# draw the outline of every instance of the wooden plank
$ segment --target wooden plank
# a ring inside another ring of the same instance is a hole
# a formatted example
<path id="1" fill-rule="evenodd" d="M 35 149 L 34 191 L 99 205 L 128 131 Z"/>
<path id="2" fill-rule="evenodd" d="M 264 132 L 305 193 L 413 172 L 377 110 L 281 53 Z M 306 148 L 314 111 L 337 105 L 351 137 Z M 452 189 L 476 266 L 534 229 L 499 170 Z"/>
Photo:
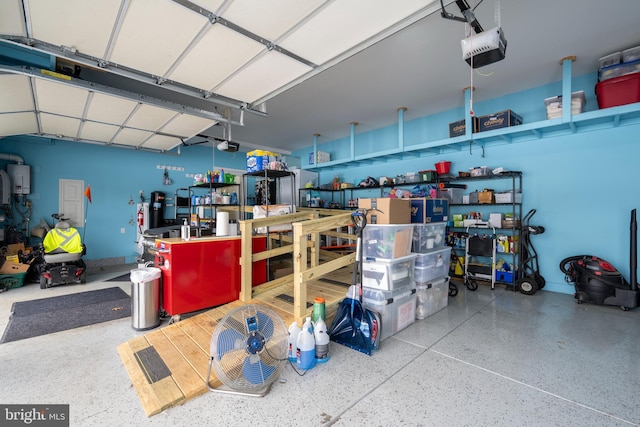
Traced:
<path id="1" fill-rule="evenodd" d="M 211 334 L 209 334 L 203 329 L 202 329 L 194 319 L 194 318 L 198 316 L 194 316 L 194 317 L 186 319 L 174 324 L 178 327 L 196 343 L 204 352 L 208 354 L 210 349 Z"/>
<path id="2" fill-rule="evenodd" d="M 308 269 L 305 271 L 301 272 L 301 276 L 300 280 L 303 282 L 319 277 L 336 270 L 345 266 L 351 264 L 355 261 L 356 253 L 351 253 L 340 258 L 320 264 L 319 266 Z"/>
<path id="3" fill-rule="evenodd" d="M 146 334 L 146 337 L 156 350 L 161 356 L 164 362 L 171 371 L 173 379 L 184 395 L 184 399 L 190 399 L 203 393 L 206 389 L 204 382 L 190 364 L 185 360 L 180 352 L 168 338 L 162 329 Z"/>
<path id="4" fill-rule="evenodd" d="M 289 224 L 295 221 L 301 221 L 309 219 L 314 217 L 314 213 L 310 212 L 299 212 L 297 213 L 288 214 L 282 215 L 278 215 L 261 218 L 253 219 L 243 221 L 251 226 L 251 228 L 267 227 L 267 226 L 271 227 L 275 225 L 280 225 Z"/>
<path id="5" fill-rule="evenodd" d="M 241 287 L 239 295 L 239 300 L 246 302 L 250 300 L 252 296 L 252 248 L 253 238 L 246 238 L 245 236 L 252 237 L 252 230 L 251 223 L 246 221 L 240 221 L 240 229 L 242 238 L 241 239 L 241 256 L 240 260 L 241 270 Z"/>
<path id="6" fill-rule="evenodd" d="M 117 347 L 118 353 L 128 374 L 134 388 L 138 396 L 145 414 L 149 416 L 156 414 L 162 411 L 163 404 L 159 401 L 158 397 L 151 386 L 147 381 L 143 372 L 141 371 L 129 342 L 125 342 Z"/>
<path id="7" fill-rule="evenodd" d="M 266 282 L 253 288 L 253 295 L 254 297 L 262 293 L 270 290 L 277 287 L 284 285 L 293 281 L 293 272 L 292 274 L 286 275 L 268 282 Z"/>
<path id="8" fill-rule="evenodd" d="M 204 315 L 199 315 L 192 317 L 193 321 L 197 323 L 199 327 L 203 329 L 210 337 L 213 333 L 218 322 L 207 314 L 214 311 L 212 310 L 204 313 L 201 313 Z"/>
<path id="9" fill-rule="evenodd" d="M 347 233 L 334 231 L 326 231 L 321 233 L 322 234 L 327 236 L 334 237 L 342 238 L 342 239 L 355 241 L 358 237 L 354 234 Z"/>
<path id="10" fill-rule="evenodd" d="M 244 302 L 237 300 L 227 304 L 223 305 L 215 308 L 204 313 L 206 315 L 212 319 L 217 325 L 218 321 L 223 318 L 226 314 L 236 308 L 245 304 L 249 304 L 251 302 Z"/>
<path id="11" fill-rule="evenodd" d="M 351 225 L 352 223 L 351 217 L 351 213 L 345 213 L 343 214 L 330 217 L 314 219 L 302 222 L 302 233 L 307 234 L 327 231 L 332 230 L 339 227 Z"/>
<path id="12" fill-rule="evenodd" d="M 170 407 L 184 400 L 184 395 L 181 390 L 175 382 L 173 376 L 162 379 L 150 385 L 152 390 L 161 406 L 160 411 Z M 130 344 L 135 356 L 136 352 L 148 347 L 150 344 L 146 338 L 147 337 L 139 337 L 136 339 L 132 340 Z"/>
<path id="13" fill-rule="evenodd" d="M 306 306 L 307 292 L 306 286 L 302 279 L 302 273 L 307 267 L 307 251 L 306 247 L 307 235 L 302 233 L 302 223 L 293 223 L 294 235 L 294 253 L 293 264 L 294 286 L 293 293 L 294 301 L 293 314 L 296 321 L 300 323 L 306 316 L 307 310 Z"/>
<path id="14" fill-rule="evenodd" d="M 272 306 L 260 300 L 255 300 L 251 302 L 254 304 L 264 305 L 270 308 L 274 311 L 282 318 L 285 323 L 287 327 L 293 322 L 293 316 L 290 310 L 284 310 L 278 307 Z M 302 326 L 301 324 L 298 326 Z"/>
<path id="15" fill-rule="evenodd" d="M 144 411 L 147 416 L 154 415 L 184 400 L 184 395 L 181 390 L 175 382 L 173 377 L 167 377 L 150 385 L 145 375 L 141 369 L 134 353 L 150 346 L 145 337 L 141 336 L 133 339 L 128 342 L 123 344 L 118 347 L 118 352 L 128 373 L 140 400 Z"/>
<path id="16" fill-rule="evenodd" d="M 316 212 L 321 216 L 333 216 L 345 214 L 343 210 L 335 209 L 316 208 L 304 207 L 298 207 L 297 210 L 301 212 Z"/>
<path id="17" fill-rule="evenodd" d="M 162 331 L 186 360 L 193 368 L 196 373 L 200 376 L 203 385 L 204 385 L 204 381 L 207 376 L 207 371 L 209 356 L 208 352 L 203 351 L 195 342 L 178 327 L 174 325 L 170 325 L 169 327 L 161 328 Z"/>
<path id="18" fill-rule="evenodd" d="M 257 253 L 252 255 L 252 261 L 255 262 L 274 257 L 289 253 L 293 253 L 293 247 L 289 245 L 290 246 L 284 246 L 276 248 L 270 250 Z"/>

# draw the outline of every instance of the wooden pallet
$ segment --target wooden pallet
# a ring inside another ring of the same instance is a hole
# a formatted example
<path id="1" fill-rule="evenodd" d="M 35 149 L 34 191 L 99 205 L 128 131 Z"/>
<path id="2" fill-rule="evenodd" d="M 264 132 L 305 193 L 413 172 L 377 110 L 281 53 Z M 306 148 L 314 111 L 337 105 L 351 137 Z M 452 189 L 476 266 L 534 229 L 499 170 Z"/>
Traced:
<path id="1" fill-rule="evenodd" d="M 208 391 L 206 384 L 209 361 L 210 343 L 211 337 L 218 322 L 230 311 L 245 304 L 239 301 L 235 301 L 207 311 L 155 330 L 121 344 L 117 349 L 147 416 L 151 416 Z M 308 305 L 313 303 L 314 297 L 321 296 L 325 298 L 327 323 L 330 325 L 339 303 L 345 296 L 347 286 L 351 279 L 347 269 L 342 269 L 323 279 L 314 280 L 307 283 Z M 287 326 L 293 321 L 293 305 L 279 296 L 286 295 L 293 299 L 293 284 L 285 284 L 258 294 L 249 303 L 267 306 L 279 314 Z M 209 382 L 212 387 L 219 387 L 221 383 L 212 372 Z M 326 278 L 343 283 L 327 282 Z"/>

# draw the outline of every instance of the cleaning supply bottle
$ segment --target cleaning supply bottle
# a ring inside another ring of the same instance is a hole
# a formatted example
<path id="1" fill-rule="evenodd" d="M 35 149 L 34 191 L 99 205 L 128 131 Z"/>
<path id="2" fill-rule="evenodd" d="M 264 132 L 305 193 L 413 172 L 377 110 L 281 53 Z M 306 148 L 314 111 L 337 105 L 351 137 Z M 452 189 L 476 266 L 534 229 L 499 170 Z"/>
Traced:
<path id="1" fill-rule="evenodd" d="M 311 317 L 307 317 L 298 336 L 297 345 L 297 365 L 299 369 L 306 370 L 313 368 L 316 362 L 315 355 L 315 341 L 313 333 L 313 327 L 311 321 Z"/>
<path id="2" fill-rule="evenodd" d="M 299 334 L 301 330 L 296 321 L 295 321 L 289 326 L 288 331 L 289 335 L 288 340 L 288 357 L 289 361 L 293 362 L 297 362 L 297 342 Z"/>
<path id="3" fill-rule="evenodd" d="M 315 324 L 320 316 L 324 321 L 325 319 L 325 299 L 322 297 L 315 297 L 314 300 L 312 315 L 312 322 Z"/>
<path id="4" fill-rule="evenodd" d="M 327 330 L 327 326 L 323 318 L 320 316 L 314 324 L 315 353 L 315 358 L 317 363 L 326 363 L 329 359 L 329 344 L 330 338 Z"/>
<path id="5" fill-rule="evenodd" d="M 224 169 L 221 169 L 219 181 L 221 183 L 225 183 L 225 174 Z"/>

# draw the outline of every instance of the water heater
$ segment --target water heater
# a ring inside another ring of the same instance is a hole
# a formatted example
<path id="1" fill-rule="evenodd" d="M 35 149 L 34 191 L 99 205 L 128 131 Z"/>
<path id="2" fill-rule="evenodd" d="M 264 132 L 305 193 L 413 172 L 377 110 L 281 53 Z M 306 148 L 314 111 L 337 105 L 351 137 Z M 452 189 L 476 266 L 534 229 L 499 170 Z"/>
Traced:
<path id="1" fill-rule="evenodd" d="M 11 193 L 16 194 L 23 195 L 30 194 L 30 166 L 26 165 L 7 164 L 7 171 L 10 178 L 11 184 Z"/>

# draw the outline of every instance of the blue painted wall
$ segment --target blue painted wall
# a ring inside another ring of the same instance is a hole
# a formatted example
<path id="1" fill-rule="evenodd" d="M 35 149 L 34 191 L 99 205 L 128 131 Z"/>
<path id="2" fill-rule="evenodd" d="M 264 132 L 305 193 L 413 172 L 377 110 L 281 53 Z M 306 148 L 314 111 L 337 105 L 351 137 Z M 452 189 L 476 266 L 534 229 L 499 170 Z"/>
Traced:
<path id="1" fill-rule="evenodd" d="M 376 178 L 435 168 L 434 164 L 442 159 L 452 161 L 452 171 L 456 173 L 476 166 L 502 167 L 523 172 L 523 213 L 536 208 L 533 224 L 545 226 L 545 234 L 532 236 L 532 241 L 539 254 L 541 272 L 546 279 L 546 290 L 573 294 L 574 288 L 566 283 L 559 267 L 560 261 L 568 256 L 590 254 L 609 260 L 629 280 L 629 230 L 630 210 L 640 207 L 640 199 L 634 185 L 640 181 L 638 163 L 640 156 L 640 125 L 637 119 L 616 127 L 605 126 L 586 132 L 572 133 L 568 131 L 540 139 L 534 137 L 525 142 L 486 147 L 483 158 L 481 149 L 477 145 L 454 153 L 436 154 L 421 153 L 422 157 L 357 167 L 341 168 L 338 172 L 326 170 L 320 172 L 320 183 L 329 183 L 336 174 L 346 181 L 357 183 L 368 175 Z M 537 88 L 473 105 L 477 116 L 510 108 L 523 116 L 525 124 L 546 119 L 544 99 L 562 93 L 562 82 Z M 448 138 L 448 123 L 464 117 L 464 107 L 454 110 L 405 122 L 405 146 Z M 355 135 L 355 147 L 365 146 L 371 151 L 391 149 L 398 146 L 397 125 Z M 585 112 L 598 109 L 593 89 L 598 76 L 592 74 L 573 79 L 572 90 L 584 90 L 587 97 Z M 349 129 L 345 129 L 346 138 L 317 145 L 319 150 L 331 152 L 332 160 L 349 157 Z M 379 197 L 381 190 L 360 190 L 353 193 L 357 197 Z M 511 181 L 492 181 L 481 184 L 501 189 Z M 293 154 L 305 159 L 312 150 L 312 146 Z M 456 207 L 455 212 L 462 213 L 478 209 L 474 207 Z"/>
<path id="2" fill-rule="evenodd" d="M 85 204 L 86 227 L 79 228 L 87 247 L 86 260 L 125 257 L 125 262 L 134 262 L 136 255 L 135 249 L 136 229 L 136 206 L 127 204 L 132 196 L 135 203 L 140 201 L 138 191 L 142 190 L 147 202 L 152 191 L 163 191 L 167 197 L 173 197 L 176 190 L 193 184 L 193 179 L 186 174 L 206 173 L 215 164 L 216 169 L 222 168 L 244 170 L 246 166 L 246 154 L 241 152 L 235 153 L 220 152 L 204 145 L 183 147 L 180 155 L 159 154 L 140 151 L 32 137 L 8 137 L 0 140 L 0 153 L 20 155 L 31 168 L 31 195 L 27 196 L 33 205 L 30 227 L 39 224 L 41 217 L 51 223 L 51 214 L 58 211 L 59 179 L 82 180 L 91 187 L 92 204 Z M 163 185 L 164 169 L 157 169 L 158 165 L 180 167 L 183 171 L 168 171 L 173 184 L 168 186 Z M 173 218 L 173 208 L 168 207 L 165 211 L 165 218 Z M 6 169 L 6 161 L 0 160 L 0 168 Z M 134 225 L 128 223 L 133 217 Z M 2 226 L 11 225 L 5 221 Z M 123 227 L 126 233 L 120 233 Z"/>
<path id="3" fill-rule="evenodd" d="M 338 172 L 342 179 L 356 183 L 367 176 L 393 175 L 432 168 L 439 159 L 453 161 L 453 172 L 483 165 L 523 171 L 524 211 L 536 208 L 535 224 L 545 226 L 546 234 L 532 237 L 540 256 L 541 271 L 547 280 L 547 290 L 569 293 L 574 289 L 565 283 L 557 264 L 568 255 L 591 254 L 606 258 L 629 278 L 629 211 L 640 204 L 634 185 L 640 178 L 637 162 L 640 152 L 638 120 L 613 128 L 609 126 L 575 134 L 561 132 L 556 135 L 515 144 L 488 147 L 483 155 L 478 146 L 445 155 L 427 154 L 423 157 L 368 166 L 343 168 Z M 87 259 L 124 257 L 128 263 L 135 259 L 135 226 L 128 223 L 136 214 L 135 207 L 128 204 L 130 196 L 137 202 L 140 189 L 148 200 L 151 191 L 162 191 L 171 197 L 177 188 L 186 187 L 194 181 L 186 174 L 203 173 L 214 164 L 212 148 L 202 146 L 184 147 L 180 156 L 154 153 L 31 137 L 9 137 L 0 140 L 0 153 L 21 155 L 32 168 L 32 193 L 29 197 L 33 204 L 31 227 L 58 210 L 58 179 L 81 179 L 92 188 L 93 203 L 86 208 L 87 226 L 82 228 L 88 248 Z M 532 89 L 473 105 L 476 114 L 481 115 L 510 108 L 523 116 L 526 124 L 545 119 L 544 98 L 562 93 L 562 82 L 546 86 Z M 405 147 L 447 138 L 449 122 L 463 118 L 463 106 L 456 109 L 405 122 Z M 398 125 L 356 135 L 356 155 L 393 149 L 398 146 Z M 573 79 L 572 90 L 584 90 L 587 96 L 586 111 L 598 109 L 593 89 L 597 76 L 592 74 Z M 245 153 L 215 152 L 216 168 L 245 169 Z M 333 158 L 346 158 L 350 155 L 348 127 L 344 138 L 320 144 L 317 149 L 330 152 Z M 162 185 L 163 171 L 157 165 L 181 166 L 185 171 L 170 171 L 173 186 Z M 320 171 L 320 183 L 332 182 L 335 171 Z M 292 154 L 305 163 L 312 146 Z M 169 208 L 165 216 L 173 217 Z M 7 163 L 0 160 L 0 168 Z M 363 191 L 359 197 L 368 197 Z"/>

